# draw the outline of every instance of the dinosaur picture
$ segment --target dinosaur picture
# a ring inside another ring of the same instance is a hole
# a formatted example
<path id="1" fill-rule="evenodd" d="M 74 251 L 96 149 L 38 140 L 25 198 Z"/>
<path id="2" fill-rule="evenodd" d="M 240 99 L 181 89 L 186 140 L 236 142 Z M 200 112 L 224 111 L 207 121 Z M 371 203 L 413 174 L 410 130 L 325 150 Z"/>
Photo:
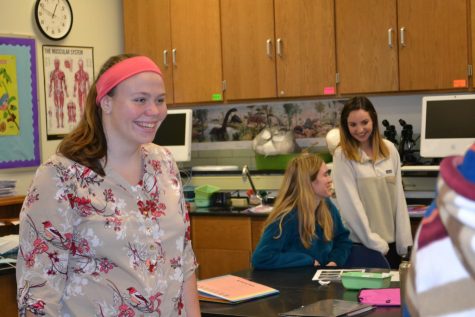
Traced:
<path id="1" fill-rule="evenodd" d="M 344 100 L 317 100 L 309 101 L 245 105 L 234 105 L 230 107 L 220 106 L 193 110 L 193 142 L 201 143 L 206 142 L 247 141 L 252 141 L 264 128 L 271 128 L 276 130 L 292 132 L 296 139 L 309 138 L 323 138 L 329 130 L 337 126 L 341 109 L 343 105 Z"/>

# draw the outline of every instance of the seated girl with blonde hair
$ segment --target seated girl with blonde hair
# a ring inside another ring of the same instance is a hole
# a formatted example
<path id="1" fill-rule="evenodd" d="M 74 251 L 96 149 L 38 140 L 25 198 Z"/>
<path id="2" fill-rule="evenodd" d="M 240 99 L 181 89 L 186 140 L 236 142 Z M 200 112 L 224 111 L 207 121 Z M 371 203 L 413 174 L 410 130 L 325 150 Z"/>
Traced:
<path id="1" fill-rule="evenodd" d="M 349 231 L 344 227 L 338 210 L 329 198 L 332 193 L 332 182 L 328 168 L 321 158 L 314 154 L 304 153 L 292 159 L 289 163 L 273 209 L 265 222 L 263 234 L 252 257 L 252 264 L 255 269 L 271 269 L 304 266 L 343 266 L 348 258 L 352 245 L 349 235 Z"/>

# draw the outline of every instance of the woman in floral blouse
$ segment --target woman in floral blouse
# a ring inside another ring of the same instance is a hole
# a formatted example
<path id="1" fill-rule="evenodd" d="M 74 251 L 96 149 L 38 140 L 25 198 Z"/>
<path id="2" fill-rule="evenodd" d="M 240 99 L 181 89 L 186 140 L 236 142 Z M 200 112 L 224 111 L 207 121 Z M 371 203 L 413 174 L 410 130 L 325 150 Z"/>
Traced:
<path id="1" fill-rule="evenodd" d="M 105 63 L 89 93 L 84 116 L 75 130 L 63 139 L 54 155 L 38 169 L 24 203 L 20 218 L 20 244 L 17 266 L 18 302 L 21 315 L 74 316 L 200 316 L 196 285 L 195 270 L 197 266 L 190 239 L 190 219 L 185 207 L 179 171 L 171 155 L 166 149 L 151 143 L 160 124 L 166 116 L 165 89 L 160 70 L 151 60 L 143 56 L 120 55 L 112 57 Z"/>

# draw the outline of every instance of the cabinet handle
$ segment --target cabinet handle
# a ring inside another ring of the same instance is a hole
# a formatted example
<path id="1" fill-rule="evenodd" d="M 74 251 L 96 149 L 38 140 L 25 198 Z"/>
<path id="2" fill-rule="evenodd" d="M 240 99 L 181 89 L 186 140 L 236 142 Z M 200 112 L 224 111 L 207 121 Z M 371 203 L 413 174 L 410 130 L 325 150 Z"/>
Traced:
<path id="1" fill-rule="evenodd" d="M 388 31 L 388 44 L 389 48 L 392 48 L 393 47 L 392 40 L 393 34 L 392 36 L 393 30 L 393 28 L 389 28 Z"/>
<path id="2" fill-rule="evenodd" d="M 267 39 L 266 44 L 266 48 L 267 56 L 271 58 L 272 58 L 272 54 L 271 50 L 272 46 L 272 42 L 271 39 Z"/>
<path id="3" fill-rule="evenodd" d="M 163 50 L 163 64 L 166 69 L 168 66 L 168 52 L 167 50 Z"/>
<path id="4" fill-rule="evenodd" d="M 282 40 L 283 39 L 279 38 L 277 40 L 277 53 L 279 57 L 282 57 Z"/>
<path id="5" fill-rule="evenodd" d="M 406 46 L 405 39 L 405 27 L 401 27 L 400 30 L 400 42 L 401 46 L 405 47 Z"/>
<path id="6" fill-rule="evenodd" d="M 174 49 L 176 48 L 172 49 L 172 60 L 173 66 L 176 66 L 177 65 L 176 60 L 176 49 Z"/>

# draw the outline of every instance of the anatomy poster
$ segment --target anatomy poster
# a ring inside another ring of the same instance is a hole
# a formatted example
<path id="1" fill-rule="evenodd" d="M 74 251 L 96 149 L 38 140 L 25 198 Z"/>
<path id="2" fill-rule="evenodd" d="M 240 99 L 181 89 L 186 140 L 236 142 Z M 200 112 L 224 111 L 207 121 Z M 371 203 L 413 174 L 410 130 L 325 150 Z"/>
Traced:
<path id="1" fill-rule="evenodd" d="M 76 126 L 83 114 L 88 91 L 94 80 L 93 47 L 56 46 L 43 45 L 43 54 L 44 80 L 47 119 L 47 140 L 59 139 L 69 132 Z"/>

